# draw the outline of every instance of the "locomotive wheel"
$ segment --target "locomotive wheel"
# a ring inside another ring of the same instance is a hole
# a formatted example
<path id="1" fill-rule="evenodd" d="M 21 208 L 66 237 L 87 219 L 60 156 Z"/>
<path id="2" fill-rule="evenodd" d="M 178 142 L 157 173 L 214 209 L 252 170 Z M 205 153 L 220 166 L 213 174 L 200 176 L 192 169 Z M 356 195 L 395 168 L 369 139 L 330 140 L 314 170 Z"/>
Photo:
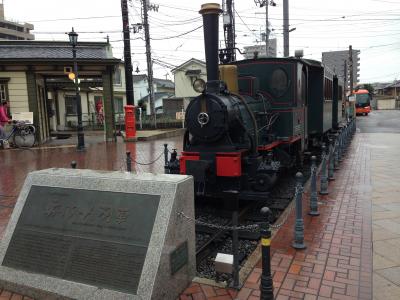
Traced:
<path id="1" fill-rule="evenodd" d="M 272 179 L 270 175 L 268 174 L 262 173 L 255 175 L 255 181 L 253 184 L 253 189 L 260 192 L 266 192 L 270 188 L 272 183 Z"/>

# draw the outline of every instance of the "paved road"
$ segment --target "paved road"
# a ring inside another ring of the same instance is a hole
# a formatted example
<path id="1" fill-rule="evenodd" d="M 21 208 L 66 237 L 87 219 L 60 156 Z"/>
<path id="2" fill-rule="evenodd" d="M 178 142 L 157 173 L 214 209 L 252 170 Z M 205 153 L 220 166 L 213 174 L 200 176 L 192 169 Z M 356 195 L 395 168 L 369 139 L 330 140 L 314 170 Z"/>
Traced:
<path id="1" fill-rule="evenodd" d="M 381 110 L 379 111 L 373 111 L 367 116 L 357 116 L 357 127 L 361 133 L 400 133 L 400 110 Z"/>
<path id="2" fill-rule="evenodd" d="M 357 117 L 358 136 L 362 141 L 362 146 L 366 150 L 369 157 L 370 181 L 371 190 L 373 251 L 373 300 L 394 300 L 400 299 L 400 189 L 399 181 L 400 175 L 400 158 L 399 154 L 400 144 L 400 111 L 374 111 L 368 116 L 363 116 Z"/>

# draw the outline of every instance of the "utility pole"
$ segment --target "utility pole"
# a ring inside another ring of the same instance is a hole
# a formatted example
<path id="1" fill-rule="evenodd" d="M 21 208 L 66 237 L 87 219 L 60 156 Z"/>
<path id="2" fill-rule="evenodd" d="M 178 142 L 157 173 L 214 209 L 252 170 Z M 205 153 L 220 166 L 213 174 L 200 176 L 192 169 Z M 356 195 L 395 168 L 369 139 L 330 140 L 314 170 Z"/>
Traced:
<path id="1" fill-rule="evenodd" d="M 134 105 L 133 79 L 132 72 L 133 71 L 131 58 L 130 35 L 130 30 L 128 12 L 127 0 L 121 0 L 122 19 L 123 27 L 124 51 L 125 76 L 126 88 L 127 105 Z"/>
<path id="2" fill-rule="evenodd" d="M 235 31 L 234 12 L 233 14 L 234 8 L 234 1 L 232 0 L 223 0 L 223 25 L 225 36 L 226 56 L 226 60 L 224 60 L 225 64 L 236 60 L 235 49 L 236 46 L 235 41 Z"/>
<path id="3" fill-rule="evenodd" d="M 347 60 L 344 60 L 344 100 L 347 95 L 348 81 L 347 73 L 348 75 L 347 64 Z"/>
<path id="4" fill-rule="evenodd" d="M 148 19 L 148 14 L 149 4 L 148 0 L 142 0 L 143 18 L 145 35 L 146 53 L 147 60 L 148 80 L 148 87 L 150 107 L 151 114 L 153 114 L 154 129 L 155 128 L 157 128 L 157 123 L 156 116 L 154 99 L 153 78 L 153 73 L 151 53 L 150 38 L 149 26 Z"/>
<path id="5" fill-rule="evenodd" d="M 352 45 L 350 45 L 349 48 L 349 64 L 350 80 L 350 95 L 354 94 L 353 93 L 353 54 Z"/>
<path id="6" fill-rule="evenodd" d="M 288 0 L 283 0 L 283 19 L 284 23 L 283 25 L 284 45 L 284 57 L 288 57 L 289 55 L 289 5 Z"/>
<path id="7" fill-rule="evenodd" d="M 268 10 L 269 4 L 268 0 L 265 0 L 266 20 L 266 32 L 265 36 L 266 50 L 266 57 L 268 57 L 269 40 L 269 33 Z"/>
<path id="8" fill-rule="evenodd" d="M 271 6 L 276 6 L 276 3 L 272 0 L 256 0 L 256 4 L 258 3 L 260 6 L 261 9 L 264 5 L 265 6 L 266 22 L 265 31 L 265 35 L 266 53 L 266 57 L 268 57 L 269 41 L 269 31 L 270 33 L 269 26 L 269 19 L 268 15 L 269 11 L 268 7 Z"/>

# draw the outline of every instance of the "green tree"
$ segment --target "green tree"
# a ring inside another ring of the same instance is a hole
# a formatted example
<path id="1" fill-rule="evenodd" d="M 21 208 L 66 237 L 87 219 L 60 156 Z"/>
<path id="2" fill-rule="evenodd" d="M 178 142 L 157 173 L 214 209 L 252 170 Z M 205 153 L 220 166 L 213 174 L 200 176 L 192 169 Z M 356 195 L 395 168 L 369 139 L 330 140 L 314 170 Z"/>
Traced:
<path id="1" fill-rule="evenodd" d="M 365 84 L 364 87 L 366 89 L 370 92 L 369 93 L 373 94 L 374 92 L 374 87 L 370 84 Z"/>
<path id="2" fill-rule="evenodd" d="M 364 89 L 369 90 L 367 91 L 371 94 L 374 94 L 374 86 L 373 88 L 372 84 L 366 83 L 368 84 L 363 84 L 359 86 L 360 89 Z"/>

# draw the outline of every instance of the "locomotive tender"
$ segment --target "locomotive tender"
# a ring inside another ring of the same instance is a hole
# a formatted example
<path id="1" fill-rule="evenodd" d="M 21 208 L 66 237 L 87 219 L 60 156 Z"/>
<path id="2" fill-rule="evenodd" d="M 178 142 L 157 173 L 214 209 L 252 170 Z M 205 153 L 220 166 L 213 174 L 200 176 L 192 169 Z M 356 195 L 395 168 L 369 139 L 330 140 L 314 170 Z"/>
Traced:
<path id="1" fill-rule="evenodd" d="M 298 58 L 257 58 L 238 61 L 218 66 L 218 17 L 221 11 L 218 3 L 203 4 L 200 12 L 203 16 L 207 72 L 207 82 L 200 80 L 194 81 L 194 89 L 202 93 L 190 102 L 186 110 L 185 121 L 187 130 L 184 136 L 183 149 L 178 163 L 174 156 L 170 164 L 170 172 L 193 175 L 195 183 L 196 196 L 215 197 L 222 197 L 224 192 L 237 191 L 239 199 L 250 200 L 265 200 L 271 186 L 275 183 L 282 168 L 290 168 L 300 161 L 304 151 L 319 144 L 331 132 L 337 129 L 342 119 L 342 86 L 336 76 L 317 61 Z"/>

